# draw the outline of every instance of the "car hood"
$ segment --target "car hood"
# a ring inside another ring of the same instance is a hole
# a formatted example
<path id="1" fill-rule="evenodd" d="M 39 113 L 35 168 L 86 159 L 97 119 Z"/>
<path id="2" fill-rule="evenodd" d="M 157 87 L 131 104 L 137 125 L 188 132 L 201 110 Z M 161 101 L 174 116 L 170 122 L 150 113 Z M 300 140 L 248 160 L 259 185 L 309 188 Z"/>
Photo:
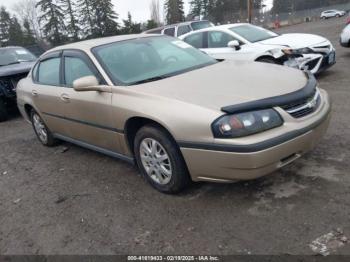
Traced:
<path id="1" fill-rule="evenodd" d="M 284 46 L 296 49 L 299 48 L 303 48 L 313 46 L 324 43 L 324 42 L 329 41 L 323 37 L 317 35 L 307 34 L 299 34 L 293 33 L 295 34 L 284 34 L 274 38 L 269 39 L 262 41 L 258 42 L 261 44 L 268 45 L 273 45 Z"/>
<path id="2" fill-rule="evenodd" d="M 0 66 L 0 77 L 16 75 L 16 74 L 20 74 L 29 72 L 34 64 L 36 63 L 34 62 L 20 62 L 22 63 L 5 66 Z"/>
<path id="3" fill-rule="evenodd" d="M 307 84 L 308 79 L 305 74 L 301 71 L 282 66 L 253 62 L 224 61 L 213 65 L 162 80 L 145 84 L 129 87 L 141 93 L 169 98 L 211 109 L 219 110 L 223 107 L 286 94 L 294 92 L 304 88 Z"/>

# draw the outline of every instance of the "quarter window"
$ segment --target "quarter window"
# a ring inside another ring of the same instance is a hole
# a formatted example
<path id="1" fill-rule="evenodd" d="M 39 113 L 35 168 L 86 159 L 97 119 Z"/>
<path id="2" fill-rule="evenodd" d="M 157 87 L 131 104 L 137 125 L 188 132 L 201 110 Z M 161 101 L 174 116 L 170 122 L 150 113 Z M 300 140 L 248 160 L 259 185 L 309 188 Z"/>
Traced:
<path id="1" fill-rule="evenodd" d="M 88 66 L 82 59 L 74 57 L 65 57 L 65 80 L 66 84 L 69 88 L 73 86 L 73 82 L 78 79 L 87 76 L 94 76 L 94 74 L 90 69 Z"/>
<path id="2" fill-rule="evenodd" d="M 59 57 L 57 58 L 51 58 L 47 60 L 45 60 L 41 62 L 39 67 L 38 82 L 45 85 L 50 85 L 59 86 L 60 84 L 60 63 L 61 59 Z"/>
<path id="3" fill-rule="evenodd" d="M 184 41 L 196 48 L 201 49 L 199 48 L 204 48 L 203 43 L 204 34 L 202 33 L 195 33 L 197 34 L 193 34 L 185 38 Z"/>
<path id="4" fill-rule="evenodd" d="M 171 27 L 173 28 L 168 28 L 164 30 L 164 34 L 170 36 L 175 36 L 175 27 Z"/>

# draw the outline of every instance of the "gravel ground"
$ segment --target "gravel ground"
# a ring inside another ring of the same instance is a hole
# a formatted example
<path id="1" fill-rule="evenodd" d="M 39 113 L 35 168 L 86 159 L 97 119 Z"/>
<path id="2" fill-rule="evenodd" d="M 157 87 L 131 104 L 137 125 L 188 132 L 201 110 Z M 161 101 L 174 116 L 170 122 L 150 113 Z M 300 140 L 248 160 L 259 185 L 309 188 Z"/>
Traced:
<path id="1" fill-rule="evenodd" d="M 0 125 L 0 254 L 204 254 L 313 254 L 312 248 L 318 245 L 328 247 L 331 254 L 350 254 L 350 244 L 346 240 L 346 236 L 350 236 L 350 165 L 347 160 L 350 156 L 350 130 L 349 126 L 350 104 L 349 79 L 350 49 L 341 48 L 337 42 L 344 23 L 343 18 L 304 24 L 281 29 L 280 32 L 302 32 L 320 34 L 331 40 L 337 48 L 338 63 L 319 77 L 320 86 L 329 92 L 334 102 L 333 119 L 328 133 L 320 145 L 312 152 L 293 164 L 267 177 L 252 182 L 223 185 L 204 183 L 197 184 L 178 196 L 171 196 L 160 194 L 145 183 L 133 166 L 97 153 L 67 143 L 52 149 L 41 146 L 35 137 L 31 127 L 18 116 Z"/>

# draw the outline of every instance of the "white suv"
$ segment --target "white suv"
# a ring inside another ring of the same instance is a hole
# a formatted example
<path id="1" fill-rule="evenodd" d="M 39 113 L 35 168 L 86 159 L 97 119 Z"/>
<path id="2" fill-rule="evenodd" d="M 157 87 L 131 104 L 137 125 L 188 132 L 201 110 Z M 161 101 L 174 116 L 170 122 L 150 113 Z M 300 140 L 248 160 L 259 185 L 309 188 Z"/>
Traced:
<path id="1" fill-rule="evenodd" d="M 347 14 L 346 13 L 345 11 L 333 10 L 328 10 L 321 13 L 321 18 L 324 19 L 335 17 L 341 17 Z"/>

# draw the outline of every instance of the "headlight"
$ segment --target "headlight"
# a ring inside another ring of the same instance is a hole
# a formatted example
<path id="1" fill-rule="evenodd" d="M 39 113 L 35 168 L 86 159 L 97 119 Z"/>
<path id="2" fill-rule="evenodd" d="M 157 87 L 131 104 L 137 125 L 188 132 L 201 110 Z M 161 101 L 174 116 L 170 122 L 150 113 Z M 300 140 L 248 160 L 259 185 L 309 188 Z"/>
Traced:
<path id="1" fill-rule="evenodd" d="M 273 109 L 266 109 L 268 110 L 263 110 L 224 116 L 215 121 L 212 125 L 213 134 L 215 138 L 236 138 L 248 136 L 275 128 L 280 126 L 284 123 L 282 119 L 278 112 Z"/>
<path id="2" fill-rule="evenodd" d="M 299 55 L 313 53 L 313 50 L 307 47 L 306 48 L 294 49 L 283 49 L 282 52 L 287 55 Z"/>

